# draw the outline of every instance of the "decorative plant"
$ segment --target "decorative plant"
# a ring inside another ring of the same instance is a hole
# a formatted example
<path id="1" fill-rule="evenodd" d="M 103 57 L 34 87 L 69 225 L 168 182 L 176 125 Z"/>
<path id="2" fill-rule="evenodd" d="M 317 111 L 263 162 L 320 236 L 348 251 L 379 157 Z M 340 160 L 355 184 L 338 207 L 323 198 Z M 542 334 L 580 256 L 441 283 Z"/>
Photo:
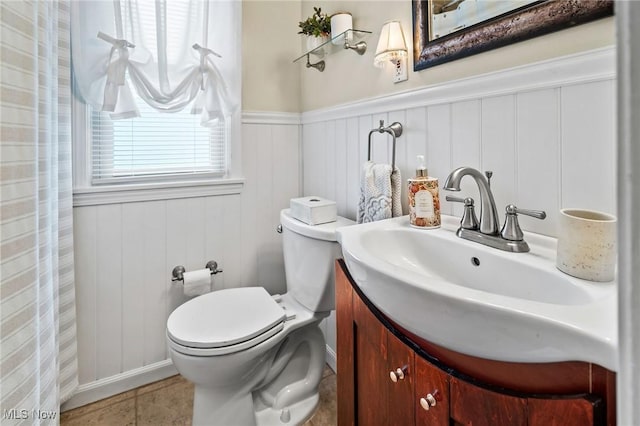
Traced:
<path id="1" fill-rule="evenodd" d="M 309 17 L 304 21 L 299 22 L 299 26 L 301 29 L 297 34 L 303 34 L 317 37 L 326 36 L 330 34 L 331 28 L 330 17 L 326 13 L 322 13 L 320 8 L 314 7 L 314 14 L 310 17 Z"/>

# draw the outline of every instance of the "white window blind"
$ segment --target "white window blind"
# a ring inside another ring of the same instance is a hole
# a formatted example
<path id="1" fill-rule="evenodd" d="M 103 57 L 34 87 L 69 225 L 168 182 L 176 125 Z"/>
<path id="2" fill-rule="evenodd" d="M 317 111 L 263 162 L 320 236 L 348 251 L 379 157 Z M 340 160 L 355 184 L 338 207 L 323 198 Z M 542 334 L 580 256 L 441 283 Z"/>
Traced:
<path id="1" fill-rule="evenodd" d="M 203 127 L 200 122 L 200 115 L 190 113 L 190 107 L 176 113 L 160 113 L 137 98 L 141 117 L 126 119 L 112 120 L 108 113 L 92 110 L 90 114 L 92 143 L 91 155 L 92 163 L 92 183 L 97 184 L 166 179 L 174 179 L 212 176 L 224 176 L 227 168 L 227 153 L 226 144 L 228 131 L 226 124 L 221 118 L 215 126 Z"/>

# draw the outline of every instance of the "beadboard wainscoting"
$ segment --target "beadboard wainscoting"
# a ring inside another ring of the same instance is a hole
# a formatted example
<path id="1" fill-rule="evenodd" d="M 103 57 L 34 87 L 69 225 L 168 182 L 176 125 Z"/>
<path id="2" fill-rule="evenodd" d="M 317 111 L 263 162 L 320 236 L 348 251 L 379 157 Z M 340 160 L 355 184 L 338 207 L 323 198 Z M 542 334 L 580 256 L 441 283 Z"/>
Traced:
<path id="1" fill-rule="evenodd" d="M 559 208 L 573 207 L 594 209 L 616 214 L 615 127 L 615 49 L 611 47 L 401 93 L 321 110 L 306 112 L 302 115 L 303 166 L 304 194 L 321 196 L 337 200 L 339 214 L 355 220 L 357 212 L 360 170 L 367 157 L 367 135 L 383 119 L 386 125 L 398 120 L 404 127 L 404 134 L 397 139 L 396 162 L 404 179 L 415 175 L 416 155 L 425 154 L 429 175 L 439 178 L 441 188 L 449 173 L 458 166 L 470 166 L 483 171 L 493 170 L 492 188 L 502 220 L 505 206 L 510 203 L 522 208 L 545 210 L 549 216 L 543 221 L 523 216 L 520 221 L 523 229 L 555 236 Z M 391 163 L 391 136 L 375 133 L 372 137 L 372 159 L 377 162 Z M 480 203 L 473 179 L 465 178 L 459 196 L 470 196 Z M 441 193 L 442 213 L 461 216 L 463 206 L 445 201 Z M 403 184 L 403 212 L 407 214 L 406 188 Z"/>
<path id="2" fill-rule="evenodd" d="M 470 166 L 483 171 L 493 170 L 491 184 L 502 224 L 506 205 L 510 203 L 522 208 L 545 210 L 548 215 L 544 221 L 522 216 L 519 222 L 524 230 L 555 236 L 559 209 L 567 207 L 588 208 L 616 214 L 615 51 L 612 47 L 402 93 L 302 114 L 303 170 L 303 193 L 337 200 L 338 214 L 356 220 L 360 171 L 367 158 L 368 133 L 384 120 L 386 126 L 395 121 L 402 123 L 405 133 L 397 139 L 396 160 L 404 181 L 415 174 L 416 155 L 425 154 L 429 175 L 439 178 L 441 189 L 448 174 L 457 166 Z M 372 136 L 372 160 L 391 164 L 391 137 L 375 132 Z M 329 356 L 336 347 L 335 317 L 331 315 L 324 324 Z M 472 178 L 462 180 L 462 192 L 453 195 L 473 197 L 479 206 L 478 192 Z M 445 193 L 441 193 L 442 213 L 462 216 L 462 206 L 444 200 Z M 403 184 L 403 213 L 408 214 L 406 188 Z"/>
<path id="3" fill-rule="evenodd" d="M 290 198 L 301 195 L 300 114 L 246 113 L 243 118 L 242 133 L 242 156 L 244 184 L 227 194 L 198 196 L 168 195 L 167 199 L 137 201 L 132 197 L 111 201 L 106 197 L 84 197 L 74 208 L 74 224 L 80 389 L 64 406 L 66 410 L 175 374 L 167 350 L 165 331 L 166 321 L 173 309 L 187 300 L 179 284 L 170 281 L 173 266 L 182 265 L 188 270 L 202 269 L 208 260 L 216 260 L 224 273 L 213 276 L 214 289 L 259 285 L 274 293 L 286 292 L 280 235 L 276 232 L 280 209 L 288 207 Z"/>

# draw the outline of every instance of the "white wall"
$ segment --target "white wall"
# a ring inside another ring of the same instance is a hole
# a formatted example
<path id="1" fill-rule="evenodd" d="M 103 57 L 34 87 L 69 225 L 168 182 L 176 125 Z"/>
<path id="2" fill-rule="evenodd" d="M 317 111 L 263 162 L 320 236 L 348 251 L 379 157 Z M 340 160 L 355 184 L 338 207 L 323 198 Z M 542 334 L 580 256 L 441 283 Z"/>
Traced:
<path id="1" fill-rule="evenodd" d="M 188 270 L 202 269 L 208 260 L 216 260 L 224 272 L 214 276 L 214 289 L 259 285 L 274 293 L 286 292 L 280 236 L 276 231 L 280 209 L 288 207 L 289 199 L 300 195 L 299 167 L 300 161 L 298 116 L 254 114 L 243 119 L 243 169 L 245 181 L 241 194 L 93 205 L 74 208 L 74 227 L 80 391 L 64 408 L 68 409 L 176 372 L 170 366 L 165 337 L 166 321 L 173 309 L 188 299 L 182 293 L 181 285 L 170 281 L 173 266 L 182 265 Z"/>
<path id="2" fill-rule="evenodd" d="M 546 210 L 548 217 L 544 221 L 522 216 L 520 222 L 523 229 L 555 236 L 559 208 L 569 207 L 588 208 L 616 214 L 615 48 L 602 49 L 489 74 L 427 87 L 414 92 L 377 98 L 303 114 L 303 193 L 337 200 L 339 214 L 355 220 L 358 197 L 360 168 L 367 156 L 367 134 L 384 118 L 386 125 L 396 120 L 403 124 L 404 132 L 397 142 L 396 160 L 404 179 L 414 175 L 416 154 L 425 154 L 429 175 L 439 177 L 441 188 L 448 174 L 455 168 L 462 165 L 493 171 L 492 188 L 502 220 L 505 205 L 512 203 L 522 208 Z M 374 161 L 390 163 L 391 138 L 375 133 L 372 142 Z M 472 179 L 466 177 L 463 181 L 463 192 L 454 195 L 471 196 L 480 201 Z M 463 206 L 445 201 L 442 193 L 442 213 L 461 216 Z M 331 318 L 325 326 L 328 344 L 335 349 L 335 326 Z M 406 215 L 406 189 L 403 188 L 403 206 Z"/>

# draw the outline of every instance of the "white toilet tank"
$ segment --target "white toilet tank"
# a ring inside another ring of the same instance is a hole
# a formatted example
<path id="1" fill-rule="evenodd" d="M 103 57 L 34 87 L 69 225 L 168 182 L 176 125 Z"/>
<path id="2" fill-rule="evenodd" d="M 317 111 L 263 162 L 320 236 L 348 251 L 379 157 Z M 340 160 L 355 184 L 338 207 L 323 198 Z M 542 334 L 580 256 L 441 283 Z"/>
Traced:
<path id="1" fill-rule="evenodd" d="M 313 312 L 325 312 L 335 309 L 334 261 L 341 256 L 341 249 L 339 244 L 336 240 L 335 230 L 340 227 L 355 224 L 351 220 L 338 216 L 336 222 L 327 223 L 319 225 L 308 225 L 292 217 L 289 212 L 289 208 L 281 211 L 280 220 L 283 229 L 282 237 L 287 289 L 287 293 L 292 295 L 298 302 Z"/>

